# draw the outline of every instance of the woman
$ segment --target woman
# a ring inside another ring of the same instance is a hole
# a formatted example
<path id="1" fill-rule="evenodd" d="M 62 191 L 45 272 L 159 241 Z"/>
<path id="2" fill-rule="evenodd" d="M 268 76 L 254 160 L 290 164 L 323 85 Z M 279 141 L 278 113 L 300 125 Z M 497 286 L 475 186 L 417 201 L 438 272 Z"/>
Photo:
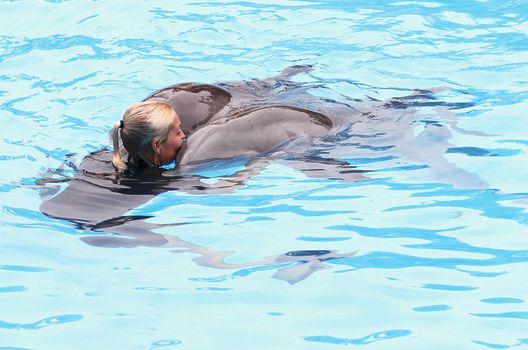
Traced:
<path id="1" fill-rule="evenodd" d="M 128 167 L 121 158 L 119 152 L 119 133 L 121 136 L 123 146 L 128 153 L 129 162 L 138 164 L 145 163 L 155 166 L 159 166 L 167 163 L 175 159 L 177 152 L 183 144 L 185 138 L 185 134 L 181 128 L 181 122 L 175 110 L 168 104 L 164 102 L 152 100 L 138 103 L 131 106 L 125 112 L 121 121 L 115 124 L 111 132 L 114 150 L 112 163 L 117 168 L 122 170 Z"/>

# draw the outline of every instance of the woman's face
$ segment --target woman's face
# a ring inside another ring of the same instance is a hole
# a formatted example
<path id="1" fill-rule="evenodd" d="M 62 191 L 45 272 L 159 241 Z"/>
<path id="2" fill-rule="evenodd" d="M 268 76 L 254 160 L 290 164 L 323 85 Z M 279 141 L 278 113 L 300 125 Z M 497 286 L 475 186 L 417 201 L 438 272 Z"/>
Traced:
<path id="1" fill-rule="evenodd" d="M 176 158 L 177 152 L 184 142 L 185 135 L 181 129 L 181 123 L 178 117 L 176 116 L 173 123 L 171 128 L 168 133 L 166 138 L 163 142 L 157 143 L 157 145 L 159 152 L 157 152 L 157 159 L 160 165 L 168 163 L 172 161 Z"/>

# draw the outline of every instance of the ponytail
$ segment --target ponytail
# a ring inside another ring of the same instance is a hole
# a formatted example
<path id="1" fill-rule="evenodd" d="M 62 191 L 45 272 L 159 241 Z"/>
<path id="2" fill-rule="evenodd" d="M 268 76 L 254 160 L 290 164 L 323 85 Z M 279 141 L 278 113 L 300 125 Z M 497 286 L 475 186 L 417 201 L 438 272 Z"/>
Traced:
<path id="1" fill-rule="evenodd" d="M 127 169 L 127 166 L 121 158 L 120 156 L 119 139 L 119 129 L 121 128 L 122 122 L 117 122 L 114 126 L 111 132 L 111 137 L 113 144 L 113 157 L 112 162 L 114 166 L 115 167 L 119 170 L 123 170 Z"/>

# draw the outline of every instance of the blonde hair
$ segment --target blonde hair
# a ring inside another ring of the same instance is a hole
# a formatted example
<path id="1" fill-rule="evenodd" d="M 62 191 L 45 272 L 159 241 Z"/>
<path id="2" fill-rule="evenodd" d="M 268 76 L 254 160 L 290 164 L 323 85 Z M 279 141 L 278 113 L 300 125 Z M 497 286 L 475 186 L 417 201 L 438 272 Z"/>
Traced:
<path id="1" fill-rule="evenodd" d="M 153 151 L 150 145 L 152 140 L 156 139 L 156 142 L 164 142 L 174 121 L 178 116 L 173 107 L 167 103 L 160 101 L 151 100 L 133 104 L 125 111 L 121 121 L 116 123 L 111 131 L 111 137 L 114 149 L 112 162 L 114 166 L 120 170 L 127 169 L 127 166 L 120 156 L 119 151 L 119 134 L 120 134 L 124 149 L 128 152 L 129 158 L 140 159 L 149 163 L 145 160 L 144 155 Z"/>

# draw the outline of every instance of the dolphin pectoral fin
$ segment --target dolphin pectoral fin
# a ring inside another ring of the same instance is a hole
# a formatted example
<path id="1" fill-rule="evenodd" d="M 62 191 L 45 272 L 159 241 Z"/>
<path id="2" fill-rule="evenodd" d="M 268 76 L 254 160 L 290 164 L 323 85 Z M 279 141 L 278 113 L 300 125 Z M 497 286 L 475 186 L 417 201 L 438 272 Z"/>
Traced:
<path id="1" fill-rule="evenodd" d="M 313 273 L 319 270 L 327 269 L 331 267 L 322 263 L 318 260 L 313 260 L 308 262 L 297 265 L 280 269 L 275 273 L 272 277 L 277 279 L 286 281 L 290 284 L 294 284 L 307 278 Z"/>
<path id="2" fill-rule="evenodd" d="M 134 248 L 142 245 L 135 239 L 134 239 L 117 236 L 116 237 L 108 236 L 86 236 L 79 239 L 89 245 L 100 248 Z"/>
<path id="3" fill-rule="evenodd" d="M 130 234 L 119 236 L 115 236 L 97 235 L 80 237 L 80 240 L 89 245 L 101 248 L 133 248 L 142 246 L 143 247 L 162 247 L 166 245 L 168 241 L 161 235 L 155 234 L 149 231 L 142 232 L 144 233 Z"/>
<path id="4" fill-rule="evenodd" d="M 202 181 L 205 178 L 200 176 L 188 177 L 184 179 L 188 183 L 178 189 L 191 194 L 205 194 L 232 193 L 237 189 L 244 186 L 250 178 L 256 175 L 269 165 L 271 161 L 267 158 L 257 158 L 248 161 L 243 169 L 231 174 L 225 176 L 221 176 L 219 180 L 213 183 L 209 183 Z M 190 181 L 194 178 L 194 182 Z"/>
<path id="5" fill-rule="evenodd" d="M 245 168 L 229 176 L 218 182 L 213 185 L 216 188 L 225 188 L 221 186 L 224 186 L 233 190 L 236 188 L 243 186 L 249 179 L 258 174 L 262 171 L 270 164 L 270 160 L 266 158 L 257 158 L 252 160 L 247 163 Z"/>
<path id="6" fill-rule="evenodd" d="M 131 248 L 140 246 L 151 247 L 161 247 L 167 244 L 168 242 L 164 235 L 153 233 L 153 229 L 159 227 L 159 225 L 152 224 L 145 221 L 150 217 L 147 216 L 122 216 L 111 219 L 93 225 L 89 228 L 94 232 L 105 232 L 113 235 L 104 234 L 98 235 L 89 235 L 79 238 L 84 242 L 90 245 L 98 247 L 111 248 L 121 247 L 126 248 Z"/>

